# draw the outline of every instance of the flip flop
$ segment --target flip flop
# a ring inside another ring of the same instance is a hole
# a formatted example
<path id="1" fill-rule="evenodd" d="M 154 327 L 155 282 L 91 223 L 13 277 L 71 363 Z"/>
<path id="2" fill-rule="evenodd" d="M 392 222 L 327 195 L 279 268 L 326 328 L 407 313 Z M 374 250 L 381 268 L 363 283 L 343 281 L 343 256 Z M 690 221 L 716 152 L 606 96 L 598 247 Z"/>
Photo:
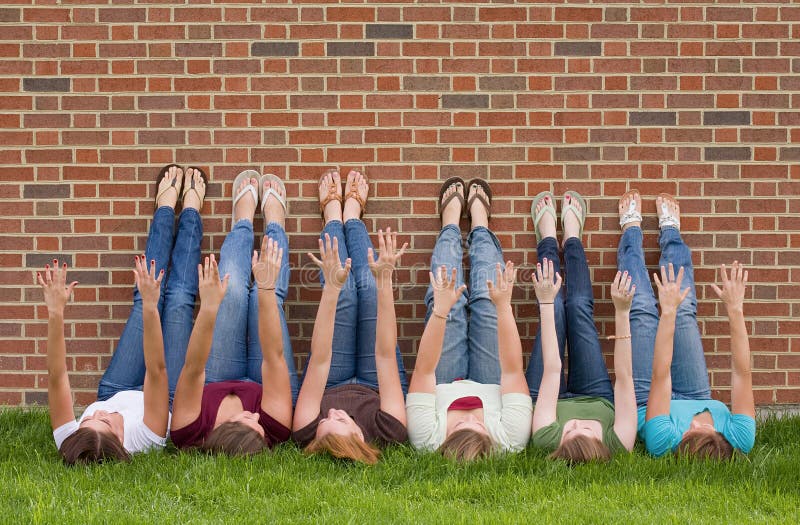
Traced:
<path id="1" fill-rule="evenodd" d="M 562 227 L 567 213 L 570 212 L 574 213 L 579 220 L 580 226 L 579 233 L 579 237 L 581 237 L 583 232 L 587 209 L 585 201 L 580 194 L 574 191 L 570 190 L 564 193 L 571 197 L 570 201 L 577 200 L 581 206 L 581 212 L 574 204 L 562 204 L 561 217 Z"/>
<path id="2" fill-rule="evenodd" d="M 320 203 L 320 213 L 324 221 L 324 211 L 327 204 L 333 200 L 337 200 L 343 208 L 343 198 L 339 194 L 335 185 L 333 185 L 328 188 L 328 193 L 325 197 Z M 335 169 L 330 169 L 325 171 L 322 175 L 319 180 L 320 181 L 329 174 L 339 171 Z M 341 180 L 341 173 L 340 178 Z"/>
<path id="3" fill-rule="evenodd" d="M 626 225 L 633 222 L 642 222 L 642 216 L 640 212 L 636 210 L 636 203 L 632 196 L 640 192 L 636 189 L 631 189 L 622 195 L 619 200 L 619 206 L 625 198 L 631 198 L 628 208 L 620 218 L 620 227 L 622 228 Z"/>
<path id="4" fill-rule="evenodd" d="M 175 189 L 179 199 L 180 200 L 181 195 L 180 186 L 183 175 L 174 179 L 170 186 L 169 186 L 160 192 L 158 191 L 160 184 L 167 174 L 171 167 L 182 168 L 176 164 L 168 164 L 161 169 L 156 181 L 156 196 L 154 200 L 154 206 L 158 208 L 158 200 L 164 193 L 170 189 Z"/>
<path id="5" fill-rule="evenodd" d="M 662 203 L 660 211 L 661 213 L 659 217 L 659 229 L 666 227 L 673 227 L 679 230 L 680 228 L 680 218 L 672 215 L 666 205 L 663 201 L 670 201 L 678 204 L 676 199 L 671 195 L 664 193 L 659 193 L 658 196 L 662 198 Z M 657 212 L 659 211 L 657 206 Z"/>
<path id="6" fill-rule="evenodd" d="M 475 199 L 479 199 L 486 208 L 487 212 L 487 219 L 491 219 L 492 190 L 488 182 L 482 179 L 476 178 L 470 181 L 465 189 L 467 196 L 473 185 L 479 185 L 484 191 L 488 200 L 478 193 L 477 193 L 467 200 L 467 217 L 471 219 L 470 208 Z"/>
<path id="7" fill-rule="evenodd" d="M 265 191 L 264 188 L 264 183 L 267 181 L 277 181 L 285 194 L 286 192 L 284 183 L 280 178 L 273 174 L 263 174 L 259 180 L 259 190 L 261 193 L 261 211 L 263 215 L 267 199 L 270 195 L 274 196 L 278 202 L 282 205 L 285 214 L 287 211 L 286 199 L 273 189 L 271 187 Z"/>
<path id="8" fill-rule="evenodd" d="M 537 245 L 541 240 L 542 236 L 538 226 L 541 219 L 545 213 L 549 213 L 555 222 L 557 219 L 556 211 L 554 203 L 555 199 L 551 191 L 547 190 L 537 194 L 532 203 L 531 208 L 531 214 L 537 241 Z M 550 204 L 543 207 L 536 214 L 536 210 L 538 203 L 548 195 L 550 198 Z"/>
<path id="9" fill-rule="evenodd" d="M 186 194 L 190 191 L 194 191 L 199 198 L 200 202 L 198 209 L 202 208 L 204 201 L 204 196 L 201 196 L 195 187 L 194 177 L 192 177 L 189 186 L 184 186 L 183 191 L 181 195 L 181 202 L 184 199 Z M 205 184 L 207 192 L 208 186 L 208 178 L 205 172 L 201 169 L 197 167 L 193 166 L 189 166 L 186 170 L 191 169 L 195 170 L 200 173 L 200 175 Z M 185 171 L 184 174 L 185 177 Z"/>
<path id="10" fill-rule="evenodd" d="M 443 203 L 442 199 L 447 190 L 452 186 L 456 184 L 460 184 L 463 192 L 466 193 L 466 189 L 464 181 L 459 177 L 450 177 L 444 182 L 440 188 L 438 202 L 440 203 L 439 208 L 440 221 L 444 210 L 453 199 L 458 199 L 461 204 L 461 216 L 464 212 L 466 207 L 465 195 L 455 190 Z"/>
<path id="11" fill-rule="evenodd" d="M 249 193 L 251 193 L 257 206 L 259 199 L 257 189 L 251 184 L 247 184 L 239 193 L 234 196 L 232 204 L 232 225 L 235 224 L 235 207 L 237 202 L 243 197 Z M 234 193 L 236 190 L 244 180 L 248 180 L 252 178 L 258 179 L 261 175 L 260 173 L 254 170 L 245 170 L 238 174 L 233 183 L 233 189 Z"/>

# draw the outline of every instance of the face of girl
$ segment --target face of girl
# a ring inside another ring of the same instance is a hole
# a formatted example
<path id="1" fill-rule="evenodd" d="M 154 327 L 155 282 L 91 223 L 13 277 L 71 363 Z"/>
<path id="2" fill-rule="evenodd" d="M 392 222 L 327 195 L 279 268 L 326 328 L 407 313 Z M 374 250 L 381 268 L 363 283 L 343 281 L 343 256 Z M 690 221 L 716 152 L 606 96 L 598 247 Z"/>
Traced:
<path id="1" fill-rule="evenodd" d="M 682 439 L 687 437 L 703 435 L 708 434 L 712 434 L 716 432 L 713 423 L 704 422 L 693 419 L 690 424 L 689 429 L 683 434 Z"/>
<path id="2" fill-rule="evenodd" d="M 566 439 L 571 439 L 580 435 L 596 439 L 602 441 L 602 426 L 598 420 L 569 419 L 565 424 L 562 431 L 561 443 Z"/>
<path id="3" fill-rule="evenodd" d="M 120 443 L 124 443 L 124 422 L 122 414 L 115 412 L 109 412 L 102 410 L 97 410 L 91 415 L 84 418 L 80 425 L 83 428 L 90 428 L 98 432 L 109 433 L 113 434 L 119 439 Z"/>
<path id="4" fill-rule="evenodd" d="M 231 417 L 227 422 L 240 423 L 256 431 L 261 437 L 265 437 L 265 432 L 263 428 L 259 423 L 260 415 L 249 411 L 242 411 Z"/>
<path id="5" fill-rule="evenodd" d="M 321 419 L 317 428 L 316 437 L 321 437 L 327 434 L 333 434 L 345 436 L 353 434 L 357 435 L 363 440 L 363 433 L 360 428 L 350 416 L 343 410 L 335 409 L 331 408 L 328 412 L 325 418 Z"/>
<path id="6" fill-rule="evenodd" d="M 482 418 L 479 417 L 470 411 L 465 413 L 463 416 L 453 421 L 449 421 L 449 422 L 446 434 L 448 436 L 454 432 L 461 430 L 471 430 L 479 433 L 488 435 L 488 431 Z"/>

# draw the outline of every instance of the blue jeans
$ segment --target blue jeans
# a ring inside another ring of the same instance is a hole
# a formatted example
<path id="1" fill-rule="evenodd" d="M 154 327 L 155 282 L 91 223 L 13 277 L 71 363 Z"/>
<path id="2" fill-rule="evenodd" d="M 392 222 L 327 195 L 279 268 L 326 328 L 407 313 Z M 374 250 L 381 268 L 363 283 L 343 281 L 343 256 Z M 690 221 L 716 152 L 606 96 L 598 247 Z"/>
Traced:
<path id="1" fill-rule="evenodd" d="M 659 266 L 667 266 L 671 261 L 677 273 L 680 267 L 684 268 L 683 288 L 689 287 L 689 293 L 677 310 L 671 369 L 672 399 L 710 399 L 710 386 L 697 319 L 697 303 L 694 276 L 690 250 L 683 241 L 678 230 L 671 227 L 661 229 L 659 240 L 661 255 Z M 618 270 L 629 272 L 636 287 L 630 317 L 632 344 L 633 372 L 637 404 L 641 406 L 646 405 L 650 389 L 655 341 L 659 321 L 658 304 L 645 264 L 642 243 L 642 230 L 638 227 L 630 227 L 621 236 L 618 251 Z"/>
<path id="2" fill-rule="evenodd" d="M 334 238 L 338 239 L 339 257 L 343 264 L 349 256 L 351 260 L 351 272 L 340 292 L 335 315 L 331 362 L 326 389 L 345 384 L 359 384 L 378 389 L 378 380 L 375 353 L 377 315 L 377 289 L 375 279 L 369 268 L 368 259 L 368 249 L 373 247 L 365 226 L 361 220 L 351 219 L 344 224 L 340 221 L 331 221 L 326 224 L 321 234 L 323 240 L 326 233 L 330 236 L 332 243 Z M 401 384 L 404 394 L 407 392 L 407 381 L 399 346 L 396 346 L 396 357 Z M 324 287 L 324 276 L 320 271 L 320 281 Z"/>
<path id="3" fill-rule="evenodd" d="M 202 221 L 197 210 L 189 208 L 183 210 L 179 217 L 177 234 L 173 242 L 175 220 L 174 211 L 171 207 L 160 207 L 155 212 L 150 228 L 145 253 L 147 261 L 156 260 L 156 273 L 163 269 L 166 273 L 161 285 L 161 296 L 157 305 L 161 319 L 170 396 L 172 400 L 180 372 L 183 366 L 192 324 L 195 303 L 198 292 L 198 278 L 197 265 L 200 259 L 200 245 L 202 237 Z M 142 390 L 146 370 L 143 351 L 143 334 L 142 301 L 138 289 L 134 287 L 133 306 L 111 361 L 99 384 L 98 399 L 105 400 L 121 390 Z"/>
<path id="4" fill-rule="evenodd" d="M 562 368 L 559 392 L 559 399 L 584 396 L 605 398 L 613 403 L 613 389 L 600 346 L 598 333 L 593 318 L 593 293 L 589 270 L 583 246 L 579 238 L 570 238 L 565 242 L 564 249 L 565 272 L 563 285 L 554 301 L 556 333 Z M 526 376 L 533 401 L 537 399 L 543 373 L 541 326 L 536 337 L 531 360 Z M 552 237 L 544 237 L 537 246 L 537 256 L 540 264 L 545 257 L 553 261 L 555 271 L 560 271 L 557 240 Z M 565 378 L 563 366 L 565 347 L 568 347 L 568 374 Z"/>
<path id="5" fill-rule="evenodd" d="M 217 314 L 209 359 L 206 364 L 206 383 L 234 380 L 247 380 L 262 383 L 261 367 L 263 359 L 258 330 L 258 300 L 256 283 L 251 281 L 251 261 L 254 245 L 254 232 L 252 222 L 245 219 L 237 221 L 223 243 L 220 255 L 219 271 L 221 276 L 230 275 L 228 288 Z M 283 352 L 289 371 L 293 400 L 297 397 L 298 390 L 297 377 L 283 306 L 288 290 L 290 270 L 288 259 L 289 252 L 288 239 L 282 226 L 274 222 L 269 222 L 264 235 L 278 242 L 279 247 L 283 249 L 282 269 L 275 290 L 282 328 Z"/>
<path id="6" fill-rule="evenodd" d="M 457 379 L 469 379 L 482 384 L 500 384 L 500 374 L 497 332 L 497 311 L 488 294 L 487 280 L 495 280 L 496 263 L 503 263 L 503 254 L 499 241 L 487 227 L 476 227 L 469 234 L 467 240 L 470 268 L 469 287 L 461 296 L 451 310 L 447 319 L 441 356 L 436 369 L 436 384 L 449 383 Z M 457 271 L 456 288 L 464 284 L 463 253 L 460 229 L 454 225 L 447 225 L 440 232 L 432 255 L 431 269 L 438 277 L 439 267 L 446 266 L 449 278 L 454 267 Z M 425 296 L 427 308 L 426 323 L 432 314 L 434 304 L 433 289 L 429 286 Z"/>

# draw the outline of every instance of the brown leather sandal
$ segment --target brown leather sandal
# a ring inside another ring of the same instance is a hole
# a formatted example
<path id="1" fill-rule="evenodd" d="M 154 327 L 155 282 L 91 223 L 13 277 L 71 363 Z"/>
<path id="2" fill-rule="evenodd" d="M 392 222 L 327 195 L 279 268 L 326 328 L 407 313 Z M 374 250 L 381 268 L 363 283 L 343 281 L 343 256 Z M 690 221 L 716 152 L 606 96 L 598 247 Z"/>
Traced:
<path id="1" fill-rule="evenodd" d="M 361 219 L 365 212 L 366 204 L 366 200 L 362 198 L 358 192 L 358 189 L 355 185 L 344 197 L 343 204 L 351 198 L 355 199 L 359 203 L 360 209 L 359 219 Z M 368 182 L 364 176 L 366 184 L 368 185 Z M 363 177 L 363 173 L 359 172 Z"/>
<path id="2" fill-rule="evenodd" d="M 492 191 L 488 182 L 482 179 L 477 178 L 470 181 L 465 191 L 468 196 L 471 188 L 475 185 L 481 186 L 487 198 L 476 192 L 472 197 L 467 199 L 467 217 L 471 218 L 470 210 L 473 203 L 476 199 L 480 200 L 487 210 L 487 219 L 491 219 L 492 203 Z"/>
<path id="3" fill-rule="evenodd" d="M 335 184 L 329 186 L 328 190 L 328 194 L 320 201 L 320 205 L 319 207 L 321 216 L 322 216 L 324 220 L 324 211 L 327 204 L 334 200 L 338 201 L 341 206 L 343 206 L 343 200 L 342 196 L 338 193 L 338 189 Z M 332 169 L 324 172 L 319 180 L 321 182 L 322 178 L 334 172 L 337 172 L 337 170 Z"/>
<path id="4" fill-rule="evenodd" d="M 464 212 L 466 207 L 465 195 L 466 189 L 464 181 L 459 177 L 450 177 L 441 186 L 438 200 L 440 204 L 439 209 L 440 221 L 444 211 L 450 202 L 454 199 L 458 199 L 461 204 L 461 216 Z M 447 190 L 455 184 L 460 184 L 462 192 L 457 190 L 450 194 L 443 203 L 442 199 Z"/>

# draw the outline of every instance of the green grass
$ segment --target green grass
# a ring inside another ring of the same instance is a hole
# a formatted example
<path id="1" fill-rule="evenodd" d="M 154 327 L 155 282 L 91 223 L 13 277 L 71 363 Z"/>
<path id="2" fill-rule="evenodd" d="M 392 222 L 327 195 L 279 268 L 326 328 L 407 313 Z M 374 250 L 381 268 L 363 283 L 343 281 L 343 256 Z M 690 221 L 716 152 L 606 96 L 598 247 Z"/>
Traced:
<path id="1" fill-rule="evenodd" d="M 570 468 L 533 450 L 468 465 L 453 464 L 436 455 L 419 455 L 406 446 L 388 449 L 379 465 L 372 467 L 351 464 L 324 457 L 305 457 L 290 443 L 252 459 L 211 458 L 198 453 L 158 452 L 136 456 L 131 463 L 68 468 L 59 461 L 45 411 L 9 409 L 0 412 L 0 523 L 199 523 L 206 522 L 247 523 L 324 522 L 341 523 L 573 523 L 800 523 L 800 418 L 767 421 L 759 426 L 756 446 L 750 455 L 725 464 L 686 461 L 673 457 L 654 460 L 639 453 L 617 457 L 609 464 Z"/>

